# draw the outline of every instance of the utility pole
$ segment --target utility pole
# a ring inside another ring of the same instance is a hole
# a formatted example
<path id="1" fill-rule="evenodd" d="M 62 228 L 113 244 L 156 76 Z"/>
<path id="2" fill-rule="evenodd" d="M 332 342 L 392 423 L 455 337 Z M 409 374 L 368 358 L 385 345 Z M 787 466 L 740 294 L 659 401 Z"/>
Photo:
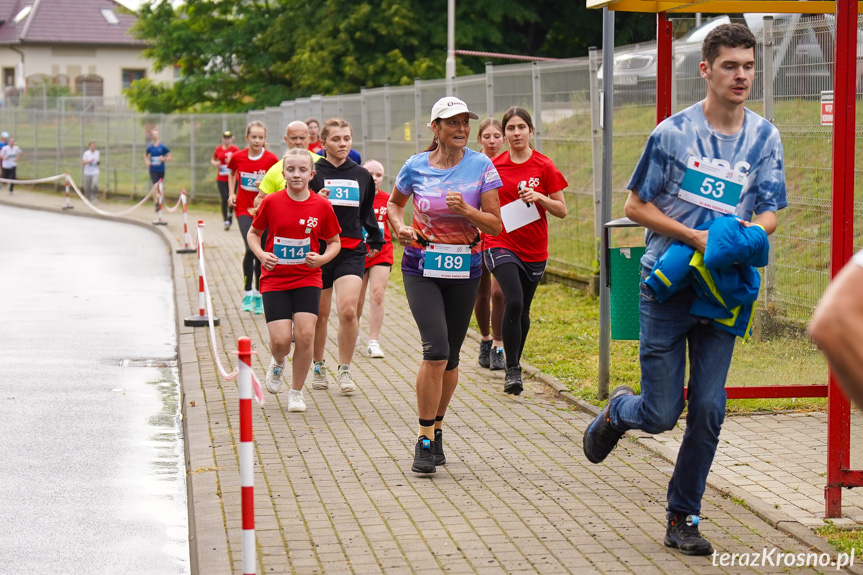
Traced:
<path id="1" fill-rule="evenodd" d="M 445 71 L 446 77 L 446 90 L 447 96 L 452 96 L 454 91 L 454 81 L 456 74 L 455 47 L 455 0 L 448 0 L 447 35 L 447 54 Z"/>

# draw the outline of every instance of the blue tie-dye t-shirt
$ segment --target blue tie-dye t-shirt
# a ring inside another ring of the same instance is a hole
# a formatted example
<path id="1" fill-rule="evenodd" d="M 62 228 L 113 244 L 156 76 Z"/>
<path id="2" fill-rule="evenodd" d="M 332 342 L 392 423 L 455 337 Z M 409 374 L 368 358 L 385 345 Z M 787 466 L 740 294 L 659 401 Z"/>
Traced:
<path id="1" fill-rule="evenodd" d="M 720 134 L 709 125 L 703 113 L 701 101 L 662 121 L 650 135 L 642 155 L 627 186 L 629 190 L 636 192 L 642 201 L 651 202 L 664 214 L 690 228 L 695 228 L 707 221 L 722 216 L 722 212 L 695 204 L 678 197 L 690 161 L 722 167 L 725 175 L 738 174 L 730 179 L 739 178 L 739 173 L 746 174 L 746 181 L 736 205 L 730 210 L 742 220 L 751 221 L 754 214 L 777 211 L 787 207 L 785 184 L 783 150 L 779 133 L 773 124 L 746 108 L 743 128 L 735 135 Z M 675 241 L 648 229 L 645 234 L 646 252 L 641 261 L 644 268 L 651 270 L 659 256 Z"/>
<path id="2" fill-rule="evenodd" d="M 481 206 L 481 194 L 501 187 L 500 176 L 489 158 L 485 155 L 466 148 L 464 157 L 456 166 L 446 169 L 435 168 L 429 164 L 429 152 L 424 152 L 410 157 L 399 172 L 395 184 L 397 190 L 407 196 L 413 196 L 413 218 L 412 227 L 416 230 L 417 236 L 433 243 L 456 245 L 472 245 L 477 238 L 478 230 L 470 220 L 450 209 L 446 203 L 447 192 L 461 192 L 464 202 L 478 210 Z M 422 276 L 425 253 L 423 246 L 415 242 L 412 246 L 406 247 L 402 263 L 403 274 Z M 472 246 L 470 280 L 481 277 L 480 245 Z"/>

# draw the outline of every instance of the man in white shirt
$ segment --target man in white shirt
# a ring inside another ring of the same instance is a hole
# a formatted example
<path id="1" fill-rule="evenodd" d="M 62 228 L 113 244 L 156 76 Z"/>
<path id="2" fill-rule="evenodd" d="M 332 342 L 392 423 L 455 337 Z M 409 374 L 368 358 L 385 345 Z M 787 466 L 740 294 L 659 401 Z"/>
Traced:
<path id="1" fill-rule="evenodd" d="M 9 137 L 8 142 L 0 151 L 0 166 L 3 170 L 0 170 L 0 177 L 6 180 L 16 180 L 17 162 L 21 156 L 21 148 L 16 145 L 14 137 Z M 7 186 L 11 195 L 14 189 L 14 183 L 10 181 Z"/>
<path id="2" fill-rule="evenodd" d="M 82 157 L 83 171 L 83 186 L 85 195 L 89 201 L 94 201 L 97 199 L 98 191 L 98 183 L 100 172 L 100 153 L 96 148 L 96 142 L 89 142 L 89 149 L 84 152 Z"/>
<path id="3" fill-rule="evenodd" d="M 816 308 L 808 328 L 809 335 L 826 356 L 837 380 L 850 399 L 863 409 L 863 251 L 861 251 L 836 275 Z"/>

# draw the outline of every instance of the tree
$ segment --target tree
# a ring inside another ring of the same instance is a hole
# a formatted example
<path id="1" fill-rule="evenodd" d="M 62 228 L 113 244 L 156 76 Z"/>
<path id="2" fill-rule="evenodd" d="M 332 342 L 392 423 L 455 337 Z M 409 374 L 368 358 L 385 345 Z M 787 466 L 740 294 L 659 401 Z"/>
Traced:
<path id="1" fill-rule="evenodd" d="M 238 111 L 275 105 L 284 100 L 314 94 L 354 93 L 363 86 L 406 85 L 418 78 L 441 78 L 444 73 L 446 41 L 446 0 L 373 0 L 365 2 L 333 0 L 188 0 L 176 7 L 164 0 L 142 5 L 133 32 L 150 43 L 144 54 L 153 60 L 156 69 L 179 66 L 180 79 L 172 85 L 143 80 L 134 83 L 126 93 L 133 104 L 146 111 Z M 580 0 L 461 0 L 457 5 L 457 46 L 470 50 L 553 57 L 585 56 L 588 46 L 601 44 L 601 13 L 587 10 Z M 482 72 L 486 58 L 458 58 L 459 75 Z"/>

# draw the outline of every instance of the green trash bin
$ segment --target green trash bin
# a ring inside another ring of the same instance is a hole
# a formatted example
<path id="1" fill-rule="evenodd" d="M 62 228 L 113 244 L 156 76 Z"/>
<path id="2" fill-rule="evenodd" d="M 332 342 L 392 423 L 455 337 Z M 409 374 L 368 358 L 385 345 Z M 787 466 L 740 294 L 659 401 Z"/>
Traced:
<path id="1" fill-rule="evenodd" d="M 620 218 L 604 224 L 608 276 L 606 285 L 610 288 L 609 297 L 611 328 L 611 340 L 638 340 L 640 332 L 640 315 L 639 311 L 640 289 L 640 260 L 645 251 L 645 247 L 611 247 L 609 235 L 612 228 L 635 227 L 639 225 L 626 218 Z"/>

